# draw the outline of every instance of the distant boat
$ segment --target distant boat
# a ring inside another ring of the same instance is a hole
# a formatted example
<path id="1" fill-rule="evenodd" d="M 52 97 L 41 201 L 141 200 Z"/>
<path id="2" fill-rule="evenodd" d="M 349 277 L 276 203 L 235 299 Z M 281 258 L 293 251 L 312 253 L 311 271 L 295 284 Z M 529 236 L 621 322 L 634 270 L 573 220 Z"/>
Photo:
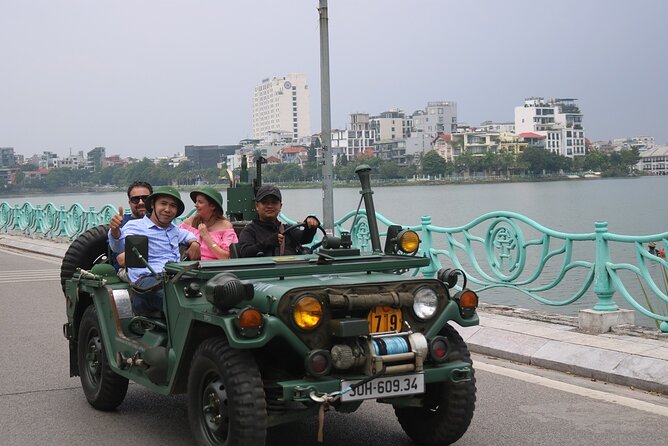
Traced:
<path id="1" fill-rule="evenodd" d="M 601 172 L 597 172 L 590 170 L 585 172 L 584 172 L 582 176 L 584 178 L 600 178 L 601 176 Z"/>
<path id="2" fill-rule="evenodd" d="M 572 179 L 579 179 L 580 177 L 579 175 L 573 174 L 569 174 L 565 176 L 567 176 L 567 178 Z"/>

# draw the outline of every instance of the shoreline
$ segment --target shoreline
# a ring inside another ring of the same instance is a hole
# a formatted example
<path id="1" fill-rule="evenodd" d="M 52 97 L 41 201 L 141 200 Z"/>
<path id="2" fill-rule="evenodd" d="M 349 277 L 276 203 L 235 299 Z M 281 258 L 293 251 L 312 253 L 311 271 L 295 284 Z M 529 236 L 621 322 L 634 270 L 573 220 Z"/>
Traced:
<path id="1" fill-rule="evenodd" d="M 534 183 L 561 181 L 586 181 L 604 179 L 629 179 L 640 178 L 641 176 L 581 177 L 574 178 L 565 175 L 555 176 L 538 177 L 522 176 L 501 177 L 497 176 L 465 176 L 434 179 L 396 180 L 381 180 L 372 178 L 371 183 L 372 187 L 396 187 L 419 186 L 465 185 L 480 184 Z M 47 193 L 54 195 L 61 195 L 88 193 L 113 192 L 126 192 L 126 187 L 90 186 L 79 188 L 67 188 L 54 191 L 47 191 L 32 189 L 5 194 L 4 191 L 0 191 L 0 198 L 15 198 L 29 196 L 38 196 Z M 290 189 L 316 189 L 322 187 L 322 183 L 318 181 L 310 182 L 270 182 L 281 188 Z M 338 180 L 333 183 L 333 188 L 350 188 L 359 187 L 359 182 L 355 180 L 343 181 Z M 190 191 L 203 185 L 175 185 L 179 191 Z M 216 184 L 206 184 L 221 190 L 229 188 L 229 183 L 218 183 Z"/>

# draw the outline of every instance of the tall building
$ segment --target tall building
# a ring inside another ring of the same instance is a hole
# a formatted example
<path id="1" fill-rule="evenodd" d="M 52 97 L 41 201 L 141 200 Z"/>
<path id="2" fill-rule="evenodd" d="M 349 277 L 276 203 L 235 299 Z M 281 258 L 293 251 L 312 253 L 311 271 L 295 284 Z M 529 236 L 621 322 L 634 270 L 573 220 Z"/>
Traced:
<path id="1" fill-rule="evenodd" d="M 294 73 L 281 77 L 267 78 L 263 80 L 261 84 L 255 87 L 253 102 L 253 114 L 252 118 L 253 132 L 253 138 L 263 139 L 271 132 L 285 132 L 292 135 L 293 140 L 311 135 L 310 118 L 310 96 L 305 74 Z"/>
<path id="2" fill-rule="evenodd" d="M 0 147 L 0 167 L 5 168 L 10 168 L 15 166 L 15 156 L 13 147 Z"/>
<path id="3" fill-rule="evenodd" d="M 417 111 L 412 116 L 412 126 L 414 130 L 422 131 L 431 138 L 435 139 L 438 135 L 446 133 L 454 133 L 457 129 L 457 106 L 456 102 L 450 101 L 437 101 L 435 102 L 428 102 L 426 109 Z"/>
<path id="4" fill-rule="evenodd" d="M 87 165 L 88 169 L 93 170 L 98 170 L 102 168 L 102 164 L 106 156 L 106 151 L 105 147 L 95 147 L 95 148 L 87 152 Z"/>
<path id="5" fill-rule="evenodd" d="M 585 155 L 585 134 L 582 124 L 582 115 L 576 103 L 577 99 L 562 99 L 558 98 L 546 100 L 540 96 L 525 99 L 524 105 L 515 107 L 515 130 L 517 134 L 526 133 L 534 133 L 545 137 L 545 149 L 570 158 Z"/>

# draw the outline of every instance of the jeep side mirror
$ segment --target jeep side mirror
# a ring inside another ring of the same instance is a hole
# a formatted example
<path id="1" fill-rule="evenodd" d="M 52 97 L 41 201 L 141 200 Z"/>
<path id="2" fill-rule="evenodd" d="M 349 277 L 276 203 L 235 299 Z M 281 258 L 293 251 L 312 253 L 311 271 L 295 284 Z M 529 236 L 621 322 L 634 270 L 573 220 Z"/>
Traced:
<path id="1" fill-rule="evenodd" d="M 148 265 L 148 239 L 146 236 L 136 235 L 128 235 L 125 239 L 125 263 L 127 268 L 146 268 Z"/>

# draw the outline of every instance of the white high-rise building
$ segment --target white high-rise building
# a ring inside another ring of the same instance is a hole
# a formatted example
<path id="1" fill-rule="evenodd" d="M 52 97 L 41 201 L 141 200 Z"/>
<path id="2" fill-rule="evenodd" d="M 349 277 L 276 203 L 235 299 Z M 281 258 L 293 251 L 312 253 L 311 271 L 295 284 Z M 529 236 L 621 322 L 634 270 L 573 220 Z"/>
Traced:
<path id="1" fill-rule="evenodd" d="M 253 138 L 264 139 L 272 132 L 282 132 L 292 135 L 293 140 L 311 135 L 310 120 L 310 96 L 305 74 L 294 73 L 285 76 L 264 79 L 261 84 L 255 87 L 253 102 L 253 115 L 252 119 L 253 133 Z"/>
<path id="2" fill-rule="evenodd" d="M 545 136 L 545 148 L 555 153 L 571 158 L 585 155 L 585 134 L 582 124 L 582 115 L 576 103 L 577 99 L 552 99 L 546 100 L 541 97 L 533 97 L 525 100 L 524 105 L 515 107 L 515 132 L 518 134 L 530 132 Z"/>

